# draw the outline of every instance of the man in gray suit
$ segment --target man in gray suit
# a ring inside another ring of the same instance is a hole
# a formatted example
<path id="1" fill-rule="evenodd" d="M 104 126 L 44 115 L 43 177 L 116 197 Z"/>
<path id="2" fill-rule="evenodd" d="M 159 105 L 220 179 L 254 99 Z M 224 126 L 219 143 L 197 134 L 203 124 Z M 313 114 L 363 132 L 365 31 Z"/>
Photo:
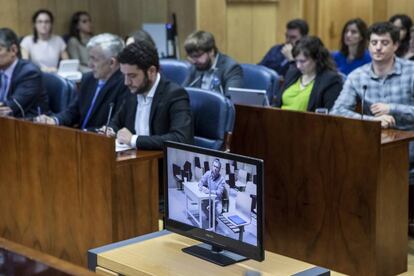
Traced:
<path id="1" fill-rule="evenodd" d="M 215 43 L 214 37 L 211 33 L 204 31 L 196 31 L 188 36 L 184 43 L 184 47 L 186 51 L 189 61 L 192 65 L 189 77 L 184 81 L 183 86 L 197 87 L 208 90 L 216 91 L 227 96 L 228 88 L 231 87 L 242 87 L 243 83 L 243 72 L 240 65 L 230 57 L 219 52 Z"/>

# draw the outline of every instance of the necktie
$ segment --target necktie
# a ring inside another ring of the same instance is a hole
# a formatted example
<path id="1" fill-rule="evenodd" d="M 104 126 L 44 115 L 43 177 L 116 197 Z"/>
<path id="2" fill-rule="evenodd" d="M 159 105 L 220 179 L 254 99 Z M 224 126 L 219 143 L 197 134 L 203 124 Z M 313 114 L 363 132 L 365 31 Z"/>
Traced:
<path id="1" fill-rule="evenodd" d="M 104 85 L 105 83 L 103 81 L 99 81 L 96 89 L 95 94 L 93 98 L 84 120 L 82 124 L 81 129 L 85 129 L 89 119 L 94 106 L 97 98 L 99 94 L 101 89 Z"/>
<path id="2" fill-rule="evenodd" d="M 0 76 L 1 83 L 0 86 L 0 101 L 3 102 L 5 101 L 7 92 L 7 83 L 8 79 L 6 74 L 5 73 L 1 73 Z"/>

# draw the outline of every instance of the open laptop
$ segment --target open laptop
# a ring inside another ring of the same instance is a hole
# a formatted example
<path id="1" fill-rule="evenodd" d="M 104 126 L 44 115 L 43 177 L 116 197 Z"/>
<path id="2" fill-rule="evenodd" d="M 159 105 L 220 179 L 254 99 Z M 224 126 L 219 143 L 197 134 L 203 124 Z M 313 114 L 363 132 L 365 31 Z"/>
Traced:
<path id="1" fill-rule="evenodd" d="M 252 89 L 242 88 L 229 87 L 228 90 L 228 94 L 230 98 L 234 104 L 252 105 L 261 106 L 269 106 L 269 101 L 265 90 Z"/>
<path id="2" fill-rule="evenodd" d="M 57 74 L 62 77 L 73 81 L 80 81 L 82 77 L 82 73 L 79 70 L 79 64 L 80 64 L 78 59 L 70 59 L 66 60 L 62 60 L 60 61 L 58 70 Z"/>

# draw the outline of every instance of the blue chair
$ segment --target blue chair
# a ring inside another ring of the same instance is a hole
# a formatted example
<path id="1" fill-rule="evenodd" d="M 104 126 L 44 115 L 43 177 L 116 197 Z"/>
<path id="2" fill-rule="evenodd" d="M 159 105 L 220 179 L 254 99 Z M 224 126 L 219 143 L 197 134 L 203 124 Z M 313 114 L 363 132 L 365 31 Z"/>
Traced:
<path id="1" fill-rule="evenodd" d="M 266 90 L 267 95 L 269 100 L 269 104 L 273 102 L 273 98 L 276 92 L 279 88 L 279 84 L 280 78 L 278 74 L 273 70 L 261 65 L 249 64 L 240 64 L 243 70 L 244 82 L 244 88 L 263 90 Z"/>
<path id="2" fill-rule="evenodd" d="M 49 98 L 49 106 L 50 110 L 54 113 L 58 113 L 66 109 L 70 103 L 76 95 L 75 84 L 72 82 L 54 74 L 48 73 L 42 73 L 42 80 L 43 86 L 47 93 Z"/>
<path id="3" fill-rule="evenodd" d="M 190 103 L 192 111 L 194 124 L 194 132 L 195 136 L 194 141 L 197 146 L 213 149 L 230 151 L 231 135 L 234 126 L 235 116 L 235 109 L 233 103 L 226 97 L 218 93 L 196 88 L 186 87 L 190 99 Z"/>
<path id="4" fill-rule="evenodd" d="M 166 78 L 180 85 L 182 85 L 184 81 L 187 77 L 189 75 L 190 65 L 190 64 L 184 61 L 173 59 L 161 59 L 160 62 L 160 70 L 162 75 Z"/>

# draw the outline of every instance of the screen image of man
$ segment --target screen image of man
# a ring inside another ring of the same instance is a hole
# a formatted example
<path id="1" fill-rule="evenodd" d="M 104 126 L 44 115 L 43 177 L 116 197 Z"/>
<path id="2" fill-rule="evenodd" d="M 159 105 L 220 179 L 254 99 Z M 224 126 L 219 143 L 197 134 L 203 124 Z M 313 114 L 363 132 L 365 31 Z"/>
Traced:
<path id="1" fill-rule="evenodd" d="M 225 181 L 224 177 L 220 173 L 221 167 L 221 163 L 219 159 L 215 159 L 213 162 L 213 166 L 211 170 L 207 171 L 202 177 L 199 182 L 198 186 L 200 191 L 202 191 L 207 194 L 216 195 L 215 201 L 215 205 L 213 200 L 204 200 L 202 203 L 202 209 L 206 215 L 206 216 L 211 223 L 209 227 L 213 227 L 212 222 L 214 217 L 215 222 L 213 223 L 217 224 L 218 222 L 216 218 L 222 211 L 222 200 L 224 193 L 225 185 Z M 212 209 L 213 208 L 209 206 L 215 206 L 215 218 L 213 215 Z M 208 211 L 208 210 L 210 210 L 210 215 Z"/>
<path id="2" fill-rule="evenodd" d="M 37 122 L 55 125 L 75 126 L 85 130 L 90 130 L 94 131 L 107 123 L 108 117 L 110 113 L 115 114 L 116 110 L 121 106 L 125 96 L 128 94 L 128 89 L 123 82 L 123 76 L 119 69 L 119 64 L 116 58 L 119 53 L 123 50 L 124 46 L 123 40 L 117 36 L 109 33 L 105 33 L 93 37 L 87 44 L 87 48 L 89 56 L 89 66 L 93 71 L 83 75 L 79 92 L 77 96 L 67 109 L 53 116 L 42 115 L 36 118 Z"/>
<path id="3" fill-rule="evenodd" d="M 48 97 L 42 86 L 42 77 L 40 69 L 29 61 L 19 59 L 20 55 L 18 37 L 11 29 L 1 27 L 0 32 L 0 115 L 4 116 L 9 115 L 17 117 L 33 117 L 37 115 L 39 109 L 43 112 L 49 111 L 48 102 Z"/>
<path id="4" fill-rule="evenodd" d="M 121 72 L 123 73 L 125 85 L 129 88 L 130 92 L 125 99 L 125 103 L 115 115 L 111 121 L 107 133 L 109 135 L 116 135 L 118 142 L 124 144 L 141 149 L 162 149 L 164 141 L 173 141 L 192 144 L 194 135 L 192 118 L 188 94 L 182 87 L 161 77 L 159 70 L 159 62 L 157 50 L 149 43 L 145 41 L 128 45 L 118 56 Z"/>
<path id="5" fill-rule="evenodd" d="M 243 86 L 243 72 L 241 66 L 234 60 L 228 56 L 220 52 L 216 46 L 214 37 L 211 33 L 203 31 L 196 31 L 188 36 L 184 43 L 184 47 L 189 61 L 192 64 L 188 78 L 184 81 L 183 86 L 196 87 L 211 91 L 215 91 L 227 96 L 228 87 L 234 87 L 239 88 Z"/>

